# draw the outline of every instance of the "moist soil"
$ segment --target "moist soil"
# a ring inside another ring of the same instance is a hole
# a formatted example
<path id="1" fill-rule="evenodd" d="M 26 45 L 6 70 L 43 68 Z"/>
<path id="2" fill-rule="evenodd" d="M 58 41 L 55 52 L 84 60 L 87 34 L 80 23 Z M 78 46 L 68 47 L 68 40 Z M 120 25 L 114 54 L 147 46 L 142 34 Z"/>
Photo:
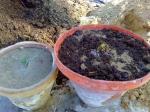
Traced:
<path id="1" fill-rule="evenodd" d="M 143 77 L 145 75 L 150 71 L 149 62 L 150 64 L 150 48 L 145 45 L 144 42 L 135 39 L 129 35 L 124 34 L 114 30 L 102 29 L 104 30 L 90 30 L 76 31 L 73 35 L 66 39 L 61 48 L 59 53 L 59 57 L 63 64 L 65 65 L 74 71 L 78 73 L 93 79 L 109 80 L 116 81 L 125 81 L 132 80 Z"/>

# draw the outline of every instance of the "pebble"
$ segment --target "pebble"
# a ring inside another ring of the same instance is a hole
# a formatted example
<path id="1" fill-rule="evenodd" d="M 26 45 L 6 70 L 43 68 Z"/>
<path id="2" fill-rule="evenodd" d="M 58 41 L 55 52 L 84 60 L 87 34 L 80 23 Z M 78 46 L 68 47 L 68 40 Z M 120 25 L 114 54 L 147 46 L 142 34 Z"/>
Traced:
<path id="1" fill-rule="evenodd" d="M 147 22 L 148 26 L 150 26 L 150 21 Z"/>
<path id="2" fill-rule="evenodd" d="M 131 99 L 132 101 L 136 100 L 136 96 L 134 95 L 130 95 L 129 99 L 130 97 L 130 101 Z"/>
<path id="3" fill-rule="evenodd" d="M 28 35 L 23 35 L 24 38 L 32 38 Z"/>
<path id="4" fill-rule="evenodd" d="M 37 34 L 39 33 L 33 32 L 31 34 L 32 37 L 38 38 L 39 35 Z"/>
<path id="5" fill-rule="evenodd" d="M 29 33 L 31 32 L 31 26 L 29 25 L 24 25 L 24 30 Z"/>
<path id="6" fill-rule="evenodd" d="M 91 54 L 96 57 L 99 57 L 99 53 L 94 49 L 92 50 L 91 50 L 90 54 Z"/>
<path id="7" fill-rule="evenodd" d="M 103 35 L 102 38 L 106 39 L 108 37 L 105 35 Z"/>
<path id="8" fill-rule="evenodd" d="M 80 57 L 80 60 L 84 62 L 85 62 L 87 58 L 88 57 L 84 55 Z"/>
<path id="9" fill-rule="evenodd" d="M 138 91 L 134 91 L 133 94 L 137 97 L 139 97 L 139 95 Z"/>
<path id="10" fill-rule="evenodd" d="M 4 25 L 0 24 L 0 30 L 2 31 L 6 30 L 5 29 Z"/>
<path id="11" fill-rule="evenodd" d="M 19 25 L 15 23 L 13 23 L 14 30 L 18 30 L 19 29 Z"/>
<path id="12" fill-rule="evenodd" d="M 147 86 L 146 90 L 149 95 L 150 93 L 150 86 Z"/>
<path id="13" fill-rule="evenodd" d="M 145 95 L 141 95 L 140 97 L 142 101 L 143 100 L 145 99 Z"/>
<path id="14" fill-rule="evenodd" d="M 40 22 L 37 22 L 36 25 L 37 27 L 42 28 L 45 26 Z"/>
<path id="15" fill-rule="evenodd" d="M 87 68 L 85 64 L 83 62 L 80 66 L 82 70 L 85 70 Z"/>
<path id="16" fill-rule="evenodd" d="M 148 37 L 147 42 L 150 46 L 150 38 L 149 39 Z"/>
<path id="17" fill-rule="evenodd" d="M 150 37 L 150 32 L 149 33 L 148 31 L 147 36 Z"/>
<path id="18" fill-rule="evenodd" d="M 100 65 L 100 62 L 96 60 L 94 60 L 92 64 L 93 65 L 95 66 Z"/>

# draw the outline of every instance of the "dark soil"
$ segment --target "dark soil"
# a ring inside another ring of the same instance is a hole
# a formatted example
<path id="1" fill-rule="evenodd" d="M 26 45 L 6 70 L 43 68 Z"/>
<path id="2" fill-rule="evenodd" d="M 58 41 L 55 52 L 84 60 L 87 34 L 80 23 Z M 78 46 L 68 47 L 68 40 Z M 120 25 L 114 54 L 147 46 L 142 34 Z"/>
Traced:
<path id="1" fill-rule="evenodd" d="M 59 57 L 63 64 L 65 65 L 74 71 L 90 78 L 97 79 L 106 80 L 119 81 L 123 81 L 132 80 L 143 77 L 145 75 L 149 72 L 150 72 L 150 48 L 145 45 L 144 42 L 142 42 L 133 38 L 129 35 L 124 34 L 114 30 L 110 30 L 105 29 L 101 30 L 92 30 L 76 31 L 73 35 L 66 39 L 61 48 L 59 53 Z"/>

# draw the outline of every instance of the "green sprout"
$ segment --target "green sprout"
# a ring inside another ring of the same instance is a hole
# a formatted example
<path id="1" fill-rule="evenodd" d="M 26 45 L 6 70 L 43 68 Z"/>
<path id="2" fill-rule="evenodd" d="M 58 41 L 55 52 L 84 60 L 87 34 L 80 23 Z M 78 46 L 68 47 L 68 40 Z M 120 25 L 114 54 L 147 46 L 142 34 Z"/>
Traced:
<path id="1" fill-rule="evenodd" d="M 100 43 L 97 49 L 99 51 L 107 52 L 110 51 L 110 46 L 105 42 L 101 42 L 103 43 Z"/>
<path id="2" fill-rule="evenodd" d="M 26 67 L 28 66 L 29 62 L 29 61 L 28 57 L 25 57 L 21 59 L 21 63 Z"/>

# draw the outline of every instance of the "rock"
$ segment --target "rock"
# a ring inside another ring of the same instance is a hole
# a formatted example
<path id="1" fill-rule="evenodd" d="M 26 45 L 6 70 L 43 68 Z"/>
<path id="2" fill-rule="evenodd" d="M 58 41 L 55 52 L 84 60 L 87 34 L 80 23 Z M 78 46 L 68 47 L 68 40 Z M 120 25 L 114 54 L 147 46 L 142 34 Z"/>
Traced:
<path id="1" fill-rule="evenodd" d="M 147 36 L 150 37 L 150 32 L 149 33 L 148 31 Z"/>
<path id="2" fill-rule="evenodd" d="M 55 25 L 59 25 L 64 27 L 68 27 L 68 23 L 70 25 L 74 25 L 76 22 L 80 20 L 80 17 L 85 16 L 90 9 L 89 5 L 86 1 L 85 3 L 86 0 L 36 0 L 35 3 L 36 4 L 37 4 L 36 1 L 40 1 L 41 2 L 41 6 L 39 5 L 38 7 L 38 4 L 35 11 L 34 9 L 34 14 L 35 18 L 37 15 L 37 17 L 42 16 L 39 18 L 45 18 L 48 23 L 50 22 L 51 24 Z M 32 0 L 32 3 L 34 3 L 34 0 Z M 43 12 L 45 13 L 42 13 Z"/>
<path id="3" fill-rule="evenodd" d="M 88 17 L 81 17 L 80 19 L 80 23 L 81 25 L 94 24 L 98 24 L 98 18 L 94 17 L 95 16 L 92 16 Z"/>
<path id="4" fill-rule="evenodd" d="M 139 97 L 139 93 L 136 91 L 133 92 L 134 96 Z"/>
<path id="5" fill-rule="evenodd" d="M 84 70 L 87 68 L 85 64 L 83 62 L 80 66 L 81 69 Z"/>
<path id="6" fill-rule="evenodd" d="M 135 101 L 133 100 L 137 100 L 136 99 L 135 95 L 131 95 L 130 98 L 130 100 Z"/>
<path id="7" fill-rule="evenodd" d="M 0 30 L 3 31 L 5 30 L 5 26 L 1 24 L 0 25 Z"/>
<path id="8" fill-rule="evenodd" d="M 104 24 L 114 24 L 114 20 L 115 22 L 118 18 L 118 17 L 120 14 L 121 9 L 118 8 L 120 7 L 116 7 L 110 3 L 106 4 L 106 5 L 91 11 L 87 13 L 88 18 L 89 17 L 93 17 L 93 15 L 96 19 L 97 17 L 98 22 Z"/>
<path id="9" fill-rule="evenodd" d="M 44 28 L 45 26 L 46 25 L 40 22 L 33 22 L 35 23 L 31 23 L 38 28 Z"/>
<path id="10" fill-rule="evenodd" d="M 97 66 L 101 64 L 99 61 L 95 60 L 94 60 L 92 64 L 92 65 Z"/>
<path id="11" fill-rule="evenodd" d="M 84 56 L 80 57 L 80 60 L 84 62 L 86 61 L 87 57 L 88 56 L 82 55 Z"/>
<path id="12" fill-rule="evenodd" d="M 24 27 L 25 32 L 30 33 L 31 31 L 31 26 L 24 24 L 23 29 Z"/>
<path id="13" fill-rule="evenodd" d="M 145 100 L 145 95 L 140 95 L 140 100 L 144 100 L 143 101 Z"/>
<path id="14" fill-rule="evenodd" d="M 148 30 L 149 32 L 150 26 L 150 7 L 149 8 L 150 1 L 148 0 L 116 0 L 112 0 L 112 2 L 108 3 L 104 6 L 98 8 L 89 12 L 87 15 L 89 17 L 93 16 L 97 18 L 99 21 L 97 22 L 104 24 L 112 24 L 121 26 L 133 31 L 141 35 L 145 38 L 146 38 L 146 34 Z"/>
<path id="15" fill-rule="evenodd" d="M 135 10 L 131 10 L 128 12 L 127 13 L 122 20 L 121 23 L 122 25 L 123 23 L 124 27 L 133 31 L 136 32 L 144 30 L 144 27 L 143 27 L 145 24 L 141 17 L 138 16 L 135 12 Z"/>

